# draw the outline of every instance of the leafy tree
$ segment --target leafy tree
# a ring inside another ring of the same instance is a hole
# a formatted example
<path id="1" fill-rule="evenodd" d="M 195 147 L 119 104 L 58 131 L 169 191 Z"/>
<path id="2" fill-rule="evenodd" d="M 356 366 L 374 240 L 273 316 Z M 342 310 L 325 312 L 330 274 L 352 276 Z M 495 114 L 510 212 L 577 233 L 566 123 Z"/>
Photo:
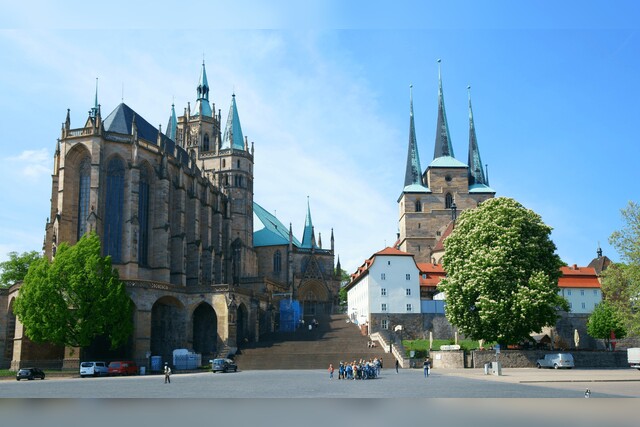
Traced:
<path id="1" fill-rule="evenodd" d="M 0 287 L 8 287 L 20 281 L 24 280 L 29 268 L 32 263 L 41 257 L 41 256 L 37 251 L 32 251 L 28 252 L 24 252 L 20 255 L 16 252 L 9 252 L 9 260 L 0 263 L 0 270 L 3 270 L 0 274 Z"/>
<path id="2" fill-rule="evenodd" d="M 615 311 L 618 317 L 626 329 L 629 336 L 640 336 L 640 205 L 630 201 L 626 208 L 621 210 L 624 223 L 623 229 L 613 232 L 609 240 L 619 253 L 623 262 L 610 265 L 602 274 L 602 289 L 606 301 Z"/>
<path id="3" fill-rule="evenodd" d="M 483 202 L 475 209 L 466 210 L 461 213 L 450 236 L 445 241 L 444 270 L 448 273 L 441 283 L 446 296 L 446 317 L 468 338 L 504 344 L 515 343 L 528 338 L 532 332 L 538 332 L 545 326 L 554 324 L 558 317 L 558 309 L 568 310 L 568 302 L 558 294 L 557 283 L 563 263 L 555 252 L 556 246 L 550 239 L 551 228 L 544 223 L 539 215 L 510 198 L 494 198 Z"/>
<path id="4" fill-rule="evenodd" d="M 613 331 L 617 340 L 626 337 L 626 330 L 623 325 L 616 312 L 608 303 L 603 302 L 596 307 L 589 317 L 587 325 L 587 331 L 590 336 L 600 339 L 604 339 L 608 347 L 611 335 L 611 331 Z"/>
<path id="5" fill-rule="evenodd" d="M 132 303 L 126 292 L 124 283 L 119 280 L 118 273 L 111 265 L 111 257 L 101 257 L 99 237 L 93 233 L 82 237 L 76 245 L 70 246 L 64 243 L 59 246 L 53 262 L 49 262 L 47 258 L 40 258 L 32 264 L 25 278 L 14 305 L 14 312 L 23 324 L 27 337 L 37 342 L 51 342 L 63 345 L 84 347 L 89 346 L 94 338 L 100 335 L 105 335 L 109 337 L 112 347 L 116 348 L 126 342 L 133 330 L 132 319 Z"/>
<path id="6" fill-rule="evenodd" d="M 350 278 L 349 274 L 344 270 L 340 270 L 341 283 L 339 293 L 339 304 L 343 306 L 346 306 L 348 302 L 347 297 L 347 292 L 345 286 L 349 283 L 350 279 Z"/>

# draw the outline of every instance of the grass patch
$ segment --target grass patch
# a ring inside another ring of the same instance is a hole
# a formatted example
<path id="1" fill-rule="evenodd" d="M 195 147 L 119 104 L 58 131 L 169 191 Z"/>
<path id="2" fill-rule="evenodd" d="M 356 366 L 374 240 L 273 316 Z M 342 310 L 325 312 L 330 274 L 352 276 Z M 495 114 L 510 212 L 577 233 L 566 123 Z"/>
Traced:
<path id="1" fill-rule="evenodd" d="M 12 377 L 16 375 L 16 371 L 6 370 L 0 370 L 0 377 Z"/>

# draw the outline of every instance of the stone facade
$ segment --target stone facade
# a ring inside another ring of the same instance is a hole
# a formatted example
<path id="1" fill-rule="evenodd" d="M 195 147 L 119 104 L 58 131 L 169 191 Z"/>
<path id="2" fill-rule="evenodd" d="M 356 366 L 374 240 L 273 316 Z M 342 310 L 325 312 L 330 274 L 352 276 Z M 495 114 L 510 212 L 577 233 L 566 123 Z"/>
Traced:
<path id="1" fill-rule="evenodd" d="M 333 235 L 331 251 L 312 246 L 308 252 L 294 248 L 285 257 L 284 273 L 273 274 L 273 248 L 254 246 L 253 147 L 242 133 L 234 94 L 223 136 L 221 114 L 209 103 L 206 73 L 203 63 L 195 109 L 186 107 L 182 116 L 176 117 L 173 107 L 165 133 L 155 128 L 123 102 L 103 120 L 98 100 L 81 128 L 72 128 L 69 110 L 56 146 L 52 179 L 51 208 L 45 231 L 44 256 L 53 259 L 60 242 L 75 244 L 85 232 L 95 232 L 101 237 L 103 253 L 111 257 L 135 307 L 133 315 L 134 331 L 129 343 L 114 352 L 99 337 L 90 348 L 77 349 L 33 344 L 22 334 L 22 326 L 12 313 L 11 308 L 20 286 L 0 291 L 0 364 L 17 368 L 26 362 L 57 363 L 70 369 L 87 359 L 132 359 L 144 366 L 150 356 L 159 356 L 171 363 L 172 349 L 185 348 L 202 354 L 202 360 L 231 353 L 245 342 L 259 340 L 260 336 L 273 330 L 277 313 L 279 293 L 298 291 L 314 303 L 320 300 L 330 308 L 338 293 L 339 279 L 334 272 Z"/>

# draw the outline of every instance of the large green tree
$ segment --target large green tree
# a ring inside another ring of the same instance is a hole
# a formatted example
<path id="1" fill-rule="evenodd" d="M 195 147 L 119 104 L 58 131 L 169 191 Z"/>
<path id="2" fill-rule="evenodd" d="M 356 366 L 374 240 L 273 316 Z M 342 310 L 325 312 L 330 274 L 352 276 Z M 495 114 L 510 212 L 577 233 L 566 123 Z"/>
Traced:
<path id="1" fill-rule="evenodd" d="M 110 257 L 102 257 L 99 237 L 94 234 L 87 234 L 77 244 L 70 246 L 64 243 L 59 246 L 53 262 L 49 262 L 46 258 L 37 259 L 29 269 L 14 305 L 14 312 L 24 326 L 26 335 L 32 340 L 38 342 L 48 342 L 77 347 L 87 347 L 94 338 L 101 335 L 109 337 L 112 347 L 115 348 L 125 343 L 132 333 L 132 303 L 126 292 L 125 285 L 119 279 L 117 270 L 112 268 Z"/>
<path id="2" fill-rule="evenodd" d="M 446 295 L 446 318 L 468 337 L 476 340 L 495 341 L 503 344 L 516 343 L 529 337 L 532 332 L 538 332 L 545 326 L 554 324 L 558 317 L 558 309 L 568 310 L 568 302 L 558 294 L 558 280 L 563 263 L 555 252 L 556 248 L 550 237 L 551 228 L 544 223 L 539 215 L 510 198 L 494 198 L 483 202 L 475 209 L 463 211 L 457 220 L 454 229 L 444 243 L 443 267 L 447 274 L 440 284 Z"/>
<path id="3" fill-rule="evenodd" d="M 621 211 L 624 224 L 623 229 L 613 232 L 609 240 L 619 253 L 623 262 L 610 265 L 602 274 L 602 288 L 605 299 L 613 308 L 626 329 L 629 336 L 640 337 L 640 205 L 630 201 L 626 208 Z"/>
<path id="4" fill-rule="evenodd" d="M 594 338 L 604 339 L 608 346 L 610 341 L 612 330 L 615 335 L 616 340 L 626 337 L 626 330 L 617 313 L 607 302 L 599 303 L 589 317 L 587 325 L 587 333 Z"/>
<path id="5" fill-rule="evenodd" d="M 31 251 L 20 254 L 16 252 L 11 252 L 8 254 L 9 258 L 8 260 L 0 263 L 0 287 L 7 287 L 24 280 L 31 264 L 42 256 L 37 251 Z"/>

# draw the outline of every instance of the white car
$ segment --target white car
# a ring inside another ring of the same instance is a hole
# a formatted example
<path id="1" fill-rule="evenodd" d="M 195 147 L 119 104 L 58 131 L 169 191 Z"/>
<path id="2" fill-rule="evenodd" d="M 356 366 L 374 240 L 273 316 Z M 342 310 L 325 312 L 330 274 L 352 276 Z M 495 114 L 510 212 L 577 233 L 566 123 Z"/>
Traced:
<path id="1" fill-rule="evenodd" d="M 80 365 L 80 376 L 83 378 L 89 376 L 108 376 L 108 367 L 105 362 L 97 361 L 92 361 L 90 362 L 82 362 Z"/>
<path id="2" fill-rule="evenodd" d="M 537 368 L 552 368 L 556 369 L 563 368 L 571 369 L 571 368 L 575 367 L 574 359 L 571 353 L 552 353 L 550 354 L 546 354 L 543 359 L 538 359 L 536 365 Z"/>

